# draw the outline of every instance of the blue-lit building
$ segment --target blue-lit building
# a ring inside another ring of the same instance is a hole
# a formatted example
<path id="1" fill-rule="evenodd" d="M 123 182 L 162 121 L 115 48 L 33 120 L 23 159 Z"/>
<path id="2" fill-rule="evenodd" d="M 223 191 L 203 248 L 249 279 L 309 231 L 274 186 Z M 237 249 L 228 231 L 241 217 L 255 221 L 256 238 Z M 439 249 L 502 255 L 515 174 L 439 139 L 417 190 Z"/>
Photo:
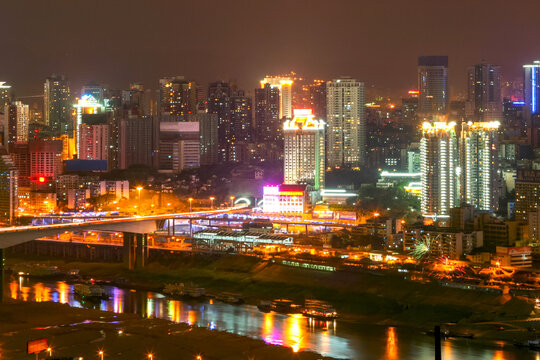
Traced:
<path id="1" fill-rule="evenodd" d="M 540 146 L 540 133 L 539 133 L 540 117 L 540 61 L 533 61 L 533 64 L 523 65 L 524 71 L 524 97 L 526 110 L 527 114 L 526 118 L 528 124 L 527 128 L 529 144 L 535 148 Z"/>
<path id="2" fill-rule="evenodd" d="M 524 71 L 524 95 L 525 105 L 529 106 L 531 114 L 535 114 L 540 112 L 539 103 L 540 105 L 540 84 L 539 80 L 540 74 L 540 61 L 534 61 L 533 64 L 527 65 L 523 65 Z"/>

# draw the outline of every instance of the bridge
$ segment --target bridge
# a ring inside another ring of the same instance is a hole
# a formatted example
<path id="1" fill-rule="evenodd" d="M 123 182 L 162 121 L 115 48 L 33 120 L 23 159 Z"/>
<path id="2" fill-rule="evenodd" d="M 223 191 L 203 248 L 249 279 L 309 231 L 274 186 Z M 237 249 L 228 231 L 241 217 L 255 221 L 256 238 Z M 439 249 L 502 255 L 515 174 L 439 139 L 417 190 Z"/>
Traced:
<path id="1" fill-rule="evenodd" d="M 124 264 L 131 269 L 144 266 L 147 255 L 147 234 L 153 233 L 157 230 L 162 228 L 167 220 L 181 217 L 190 219 L 191 218 L 238 212 L 247 210 L 245 206 L 236 206 L 231 208 L 205 211 L 143 216 L 138 215 L 126 217 L 105 218 L 83 222 L 61 223 L 60 224 L 19 226 L 0 228 L 0 302 L 3 296 L 4 254 L 6 248 L 34 240 L 42 237 L 55 235 L 67 231 L 101 230 L 105 231 L 124 232 L 123 246 Z"/>
<path id="2" fill-rule="evenodd" d="M 103 218 L 99 220 L 45 225 L 35 225 L 0 228 L 0 249 L 3 249 L 42 237 L 54 235 L 62 232 L 69 231 L 98 230 L 142 234 L 152 233 L 162 228 L 166 220 L 178 218 L 187 219 L 195 218 L 202 219 L 206 219 L 204 216 L 238 212 L 245 210 L 245 206 L 238 206 L 231 208 L 196 212 L 141 216 L 137 215 L 128 217 Z M 81 218 L 68 217 L 71 219 L 85 219 Z M 69 218 L 61 216 L 57 218 Z"/>

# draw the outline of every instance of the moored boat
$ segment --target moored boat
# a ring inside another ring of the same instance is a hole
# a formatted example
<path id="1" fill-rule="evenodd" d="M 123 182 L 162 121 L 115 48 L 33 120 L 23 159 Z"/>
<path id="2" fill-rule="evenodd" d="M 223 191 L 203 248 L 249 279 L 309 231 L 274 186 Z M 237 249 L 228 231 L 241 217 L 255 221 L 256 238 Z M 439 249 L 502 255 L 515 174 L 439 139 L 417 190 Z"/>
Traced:
<path id="1" fill-rule="evenodd" d="M 302 306 L 297 304 L 294 304 L 292 300 L 288 299 L 277 299 L 272 301 L 270 307 L 272 311 L 284 314 L 298 314 L 302 312 Z"/>
<path id="2" fill-rule="evenodd" d="M 328 303 L 323 301 L 317 300 L 312 300 L 310 299 L 305 301 L 305 306 L 302 312 L 303 316 L 324 320 L 329 320 L 337 318 L 338 314 L 336 310 Z"/>

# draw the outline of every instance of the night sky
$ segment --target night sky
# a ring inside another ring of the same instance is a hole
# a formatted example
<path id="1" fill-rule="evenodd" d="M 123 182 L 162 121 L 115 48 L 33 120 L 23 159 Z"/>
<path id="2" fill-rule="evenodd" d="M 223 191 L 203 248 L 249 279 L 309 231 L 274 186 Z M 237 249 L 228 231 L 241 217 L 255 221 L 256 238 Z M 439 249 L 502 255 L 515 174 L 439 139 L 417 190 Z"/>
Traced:
<path id="1" fill-rule="evenodd" d="M 540 58 L 540 20 L 540 1 L 464 0 L 441 1 L 435 0 L 386 1 L 338 0 L 252 0 L 190 1 L 174 0 L 0 0 L 0 28 L 2 35 L 0 50 L 0 80 L 13 84 L 16 96 L 42 94 L 44 78 L 52 73 L 64 74 L 69 77 L 75 91 L 88 81 L 96 81 L 114 88 L 126 88 L 130 82 L 143 82 L 148 87 L 156 88 L 160 76 L 182 75 L 206 85 L 208 81 L 236 79 L 241 87 L 251 90 L 265 74 L 293 70 L 306 76 L 326 79 L 341 75 L 351 75 L 381 89 L 405 90 L 416 87 L 416 63 L 418 55 L 450 55 L 450 91 L 453 96 L 465 89 L 466 66 L 483 60 L 501 65 L 505 81 L 521 77 L 521 65 Z"/>

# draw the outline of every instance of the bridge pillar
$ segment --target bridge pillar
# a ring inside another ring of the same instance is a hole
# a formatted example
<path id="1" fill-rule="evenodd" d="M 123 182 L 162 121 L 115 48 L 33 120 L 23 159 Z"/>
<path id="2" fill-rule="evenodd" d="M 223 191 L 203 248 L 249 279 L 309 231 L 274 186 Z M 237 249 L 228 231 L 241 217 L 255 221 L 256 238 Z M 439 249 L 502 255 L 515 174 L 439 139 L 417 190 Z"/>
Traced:
<path id="1" fill-rule="evenodd" d="M 4 295 L 4 268 L 5 264 L 4 253 L 5 250 L 4 249 L 0 249 L 0 303 L 4 302 L 3 301 Z"/>
<path id="2" fill-rule="evenodd" d="M 148 257 L 148 235 L 146 234 L 136 234 L 136 248 L 135 267 L 138 268 L 142 268 L 146 265 Z"/>
<path id="3" fill-rule="evenodd" d="M 148 256 L 148 234 L 138 234 L 126 232 L 123 237 L 124 238 L 123 253 L 123 258 L 124 266 L 129 269 L 132 270 L 136 268 L 141 268 L 145 266 L 147 262 Z"/>
<path id="4" fill-rule="evenodd" d="M 135 255 L 136 257 L 135 248 L 136 244 L 135 243 L 135 234 L 133 233 L 125 232 L 123 235 L 123 260 L 124 266 L 130 270 L 133 270 L 135 267 Z"/>

